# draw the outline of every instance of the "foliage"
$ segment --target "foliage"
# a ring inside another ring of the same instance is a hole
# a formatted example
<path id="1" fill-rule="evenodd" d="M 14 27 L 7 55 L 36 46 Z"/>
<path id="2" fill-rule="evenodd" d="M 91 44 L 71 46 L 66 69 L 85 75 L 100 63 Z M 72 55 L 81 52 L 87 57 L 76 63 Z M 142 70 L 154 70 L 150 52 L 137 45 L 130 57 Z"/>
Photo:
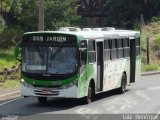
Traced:
<path id="1" fill-rule="evenodd" d="M 65 26 L 63 27 L 67 26 L 65 27 L 72 26 L 78 26 L 78 22 L 80 17 L 78 16 L 76 12 L 77 12 L 77 6 L 78 6 L 75 2 L 75 0 L 47 0 L 45 6 L 46 4 L 45 15 L 45 23 L 46 29 L 53 30 L 54 30 L 60 27 Z"/>
<path id="2" fill-rule="evenodd" d="M 20 6 L 21 7 L 17 9 L 20 9 L 20 13 L 19 11 L 17 18 L 18 23 L 22 28 L 24 31 L 33 31 L 38 30 L 38 4 L 36 0 L 22 0 L 18 3 Z"/>
<path id="3" fill-rule="evenodd" d="M 22 32 L 20 28 L 18 27 L 13 28 L 9 27 L 5 27 L 1 33 L 0 34 L 0 45 L 1 47 L 0 48 L 8 49 L 9 48 L 14 45 L 15 45 L 16 42 L 22 39 Z"/>
<path id="4" fill-rule="evenodd" d="M 160 37 L 155 40 L 155 45 L 160 48 Z"/>
<path id="5" fill-rule="evenodd" d="M 11 67 L 18 64 L 19 62 L 15 59 L 14 52 L 14 48 L 9 49 L 11 50 L 0 50 L 0 67 L 1 65 L 0 71 L 5 68 Z"/>
<path id="6" fill-rule="evenodd" d="M 160 21 L 160 16 L 158 16 L 154 17 L 156 16 L 152 17 L 151 21 L 154 22 Z"/>
<path id="7" fill-rule="evenodd" d="M 155 64 L 150 64 L 145 66 L 145 71 L 154 71 L 158 70 L 158 66 Z"/>
<path id="8" fill-rule="evenodd" d="M 108 0 L 108 8 L 107 13 L 108 11 L 108 17 L 101 19 L 101 26 L 115 26 L 119 28 L 127 28 L 131 29 L 135 28 L 139 28 L 140 24 L 140 17 L 142 13 L 144 16 L 144 20 L 146 21 L 150 21 L 150 20 L 154 21 L 160 18 L 156 17 L 157 16 L 160 15 L 160 0 Z M 86 21 L 82 20 L 76 13 L 78 5 L 76 1 L 77 0 L 45 0 L 45 26 L 46 30 L 52 30 L 56 29 L 61 26 L 83 26 Z M 4 5 L 2 6 L 7 6 L 8 10 L 6 11 L 7 17 L 5 18 L 8 25 L 9 24 L 13 24 L 20 25 L 24 31 L 34 31 L 38 29 L 38 0 L 2 0 Z M 151 17 L 155 16 L 154 18 Z"/>
<path id="9" fill-rule="evenodd" d="M 45 29 L 48 30 L 54 30 L 61 26 L 77 26 L 78 22 L 80 18 L 77 14 L 77 9 L 78 5 L 75 0 L 48 0 L 46 1 L 45 2 Z M 10 12 L 10 13 L 14 13 L 14 15 L 10 15 L 8 12 L 8 19 L 6 18 L 9 25 L 14 24 L 19 25 L 23 30 L 24 31 L 37 31 L 38 29 L 38 19 L 39 11 L 38 13 L 39 7 L 38 9 L 39 2 L 34 0 L 18 0 L 20 1 L 16 1 L 16 5 L 12 5 Z"/>
<path id="10" fill-rule="evenodd" d="M 5 24 L 4 20 L 0 14 L 0 33 L 2 31 L 5 26 Z"/>
<path id="11" fill-rule="evenodd" d="M 7 12 L 10 11 L 10 9 L 14 1 L 15 0 L 1 0 L 2 4 L 1 2 L 0 9 L 3 9 L 1 10 Z"/>
<path id="12" fill-rule="evenodd" d="M 15 78 L 13 79 L 8 79 L 10 80 L 7 79 L 4 83 L 0 83 L 0 89 L 1 91 L 5 89 L 11 89 L 19 87 L 20 83 L 19 79 L 21 78 L 17 75 L 13 77 Z M 1 79 L 4 79 L 2 78 L 1 77 L 0 75 L 0 78 Z"/>
<path id="13" fill-rule="evenodd" d="M 116 26 L 121 28 L 125 28 L 124 27 L 129 29 L 133 29 L 137 23 L 138 20 L 140 24 L 140 18 L 142 13 L 144 16 L 145 23 L 146 22 L 151 20 L 153 16 L 158 16 L 160 13 L 160 1 L 158 0 L 148 0 L 145 2 L 146 0 L 110 0 L 108 1 L 109 5 L 108 12 L 108 17 L 106 19 L 106 23 L 112 26 Z"/>
<path id="14" fill-rule="evenodd" d="M 147 41 L 147 37 L 143 32 L 141 35 L 141 39 L 140 37 L 141 41 L 141 44 L 140 42 L 141 46 L 142 51 L 146 51 L 147 46 L 146 41 Z"/>

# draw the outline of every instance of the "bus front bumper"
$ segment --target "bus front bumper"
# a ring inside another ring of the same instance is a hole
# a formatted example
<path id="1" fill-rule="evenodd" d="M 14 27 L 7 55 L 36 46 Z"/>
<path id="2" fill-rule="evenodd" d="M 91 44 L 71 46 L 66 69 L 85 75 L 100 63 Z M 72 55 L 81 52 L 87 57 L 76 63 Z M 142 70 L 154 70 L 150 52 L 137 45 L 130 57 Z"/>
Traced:
<path id="1" fill-rule="evenodd" d="M 25 97 L 31 97 L 29 96 L 36 97 L 46 97 L 61 98 L 78 98 L 77 95 L 77 86 L 75 85 L 69 88 L 63 89 L 43 88 L 36 87 L 32 88 L 26 86 L 22 84 L 20 86 L 21 95 Z"/>

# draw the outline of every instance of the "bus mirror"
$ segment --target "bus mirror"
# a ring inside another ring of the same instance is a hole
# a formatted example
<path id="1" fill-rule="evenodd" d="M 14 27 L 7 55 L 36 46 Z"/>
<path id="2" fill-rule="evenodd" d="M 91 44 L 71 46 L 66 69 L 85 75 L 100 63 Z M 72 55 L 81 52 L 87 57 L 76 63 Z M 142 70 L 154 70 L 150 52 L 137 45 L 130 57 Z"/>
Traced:
<path id="1" fill-rule="evenodd" d="M 21 40 L 20 42 L 16 44 L 15 51 L 15 58 L 19 61 L 21 61 L 21 57 L 22 45 Z"/>

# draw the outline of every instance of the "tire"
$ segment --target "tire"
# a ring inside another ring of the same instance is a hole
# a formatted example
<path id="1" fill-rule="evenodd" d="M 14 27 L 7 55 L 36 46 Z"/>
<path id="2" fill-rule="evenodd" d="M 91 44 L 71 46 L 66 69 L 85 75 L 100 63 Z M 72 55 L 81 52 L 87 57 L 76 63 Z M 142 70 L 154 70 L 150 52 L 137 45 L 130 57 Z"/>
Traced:
<path id="1" fill-rule="evenodd" d="M 121 87 L 119 89 L 119 93 L 122 94 L 126 92 L 126 83 L 127 79 L 126 81 L 126 75 L 123 73 L 121 80 Z"/>
<path id="2" fill-rule="evenodd" d="M 38 97 L 39 104 L 40 103 L 46 103 L 47 101 L 47 97 Z"/>
<path id="3" fill-rule="evenodd" d="M 87 104 L 91 103 L 92 101 L 93 93 L 91 83 L 88 88 L 88 94 L 87 95 L 84 99 L 84 103 Z"/>

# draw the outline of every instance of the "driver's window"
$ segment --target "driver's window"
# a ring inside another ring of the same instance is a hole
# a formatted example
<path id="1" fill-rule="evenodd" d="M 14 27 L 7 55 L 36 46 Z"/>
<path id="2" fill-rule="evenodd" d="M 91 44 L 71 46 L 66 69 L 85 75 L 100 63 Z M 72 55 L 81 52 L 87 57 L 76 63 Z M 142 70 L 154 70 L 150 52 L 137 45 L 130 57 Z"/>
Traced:
<path id="1" fill-rule="evenodd" d="M 81 52 L 81 64 L 82 68 L 84 66 L 86 66 L 86 58 L 87 60 L 86 50 L 82 51 Z"/>
<path id="2" fill-rule="evenodd" d="M 87 55 L 87 51 L 85 50 L 83 51 L 81 51 L 80 56 L 81 56 L 80 59 L 80 65 L 81 63 L 80 72 L 81 75 L 86 67 L 86 63 Z"/>

